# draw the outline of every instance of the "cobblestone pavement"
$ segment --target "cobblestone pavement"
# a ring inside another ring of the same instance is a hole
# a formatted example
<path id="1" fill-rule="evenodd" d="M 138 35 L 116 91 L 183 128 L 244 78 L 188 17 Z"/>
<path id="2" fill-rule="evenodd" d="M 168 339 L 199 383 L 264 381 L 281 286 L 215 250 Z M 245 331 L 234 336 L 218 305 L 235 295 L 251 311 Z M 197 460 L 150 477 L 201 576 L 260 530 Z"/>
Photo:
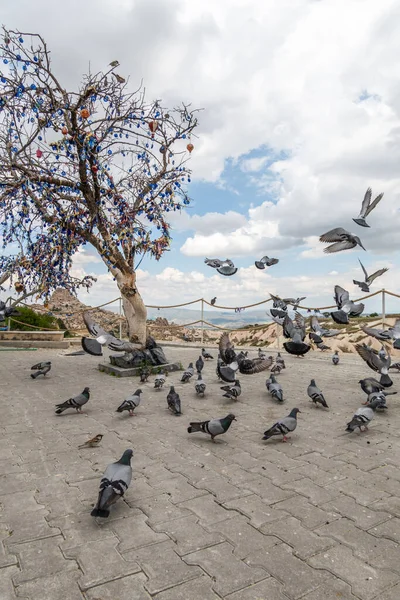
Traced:
<path id="1" fill-rule="evenodd" d="M 215 360 L 205 364 L 206 398 L 196 398 L 193 382 L 182 386 L 179 373 L 170 374 L 167 383 L 175 385 L 182 398 L 183 416 L 175 418 L 166 408 L 167 389 L 157 392 L 151 382 L 141 385 L 144 399 L 134 418 L 114 411 L 125 395 L 140 386 L 137 379 L 116 379 L 98 371 L 98 359 L 89 356 L 65 357 L 58 351 L 0 352 L 2 391 L 0 426 L 0 600 L 24 598 L 31 600 L 277 600 L 398 600 L 400 596 L 400 458 L 398 397 L 388 397 L 388 412 L 377 415 L 367 434 L 345 434 L 345 424 L 365 398 L 356 381 L 373 373 L 356 357 L 343 357 L 339 367 L 332 366 L 329 355 L 314 354 L 304 359 L 287 358 L 287 369 L 279 377 L 287 399 L 283 406 L 276 405 L 265 389 L 265 374 L 241 377 L 243 393 L 236 403 L 223 398 L 215 373 Z M 130 447 L 134 448 L 132 485 L 108 518 L 99 522 L 90 515 L 104 468 Z M 214 444 L 204 434 L 187 434 L 188 421 L 224 416 L 233 410 L 237 417 L 230 430 Z M 279 440 L 261 441 L 263 431 L 296 405 L 301 410 L 298 427 L 286 445 Z M 86 416 L 69 411 L 56 417 L 53 405 L 81 391 L 88 384 L 92 393 Z M 314 376 L 325 395 L 331 410 L 313 407 L 305 393 L 310 378 Z M 42 359 L 51 359 L 54 367 L 46 379 L 30 380 L 30 366 Z M 181 359 L 185 366 L 200 353 L 194 348 L 167 347 L 166 352 L 171 360 Z M 78 445 L 98 433 L 106 434 L 99 448 L 78 450 Z M 393 374 L 395 388 L 400 375 Z"/>

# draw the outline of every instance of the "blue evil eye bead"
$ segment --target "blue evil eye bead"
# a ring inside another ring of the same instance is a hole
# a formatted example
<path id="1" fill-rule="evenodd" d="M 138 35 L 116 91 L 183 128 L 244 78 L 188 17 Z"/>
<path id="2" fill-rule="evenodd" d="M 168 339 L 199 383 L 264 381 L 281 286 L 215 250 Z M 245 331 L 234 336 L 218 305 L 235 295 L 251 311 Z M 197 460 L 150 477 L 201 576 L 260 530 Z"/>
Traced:
<path id="1" fill-rule="evenodd" d="M 20 43 L 24 43 L 24 39 L 21 37 L 20 36 L 19 41 Z"/>

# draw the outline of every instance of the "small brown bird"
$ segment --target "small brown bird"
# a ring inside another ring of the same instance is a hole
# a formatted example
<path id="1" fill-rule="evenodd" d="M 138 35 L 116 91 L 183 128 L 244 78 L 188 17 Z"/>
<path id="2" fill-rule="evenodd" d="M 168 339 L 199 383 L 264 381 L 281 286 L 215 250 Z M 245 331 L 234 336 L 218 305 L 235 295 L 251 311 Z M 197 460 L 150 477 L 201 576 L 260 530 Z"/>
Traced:
<path id="1" fill-rule="evenodd" d="M 119 64 L 120 64 L 118 60 L 114 60 L 109 63 L 109 66 L 115 68 L 119 66 Z"/>
<path id="2" fill-rule="evenodd" d="M 122 83 L 121 84 L 125 83 L 126 79 L 119 75 L 120 74 L 113 73 L 114 77 L 117 79 L 118 83 Z"/>
<path id="3" fill-rule="evenodd" d="M 83 444 L 78 446 L 79 450 L 81 448 L 90 448 L 97 447 L 100 443 L 103 437 L 103 434 L 97 434 L 97 435 L 89 440 Z"/>

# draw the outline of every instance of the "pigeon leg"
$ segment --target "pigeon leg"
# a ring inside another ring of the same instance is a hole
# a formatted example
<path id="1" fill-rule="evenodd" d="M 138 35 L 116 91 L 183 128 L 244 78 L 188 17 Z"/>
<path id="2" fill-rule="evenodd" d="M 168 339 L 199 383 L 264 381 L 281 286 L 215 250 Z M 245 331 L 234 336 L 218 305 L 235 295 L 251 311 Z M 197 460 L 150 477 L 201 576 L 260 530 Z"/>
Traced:
<path id="1" fill-rule="evenodd" d="M 130 411 L 129 414 L 129 416 L 133 417 L 134 416 L 138 416 L 133 412 L 135 411 Z"/>
<path id="2" fill-rule="evenodd" d="M 283 436 L 282 441 L 283 442 L 287 442 L 288 438 L 285 436 Z"/>
<path id="3" fill-rule="evenodd" d="M 76 410 L 78 414 L 86 414 L 79 408 L 76 409 Z"/>

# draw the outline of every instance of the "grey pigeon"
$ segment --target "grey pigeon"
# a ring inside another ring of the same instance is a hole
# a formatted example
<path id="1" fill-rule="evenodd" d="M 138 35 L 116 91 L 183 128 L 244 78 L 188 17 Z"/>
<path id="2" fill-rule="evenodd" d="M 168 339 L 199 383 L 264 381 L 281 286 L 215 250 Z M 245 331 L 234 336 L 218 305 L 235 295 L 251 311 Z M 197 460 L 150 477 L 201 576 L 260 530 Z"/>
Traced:
<path id="1" fill-rule="evenodd" d="M 189 434 L 190 433 L 201 432 L 209 434 L 211 436 L 211 440 L 214 442 L 216 436 L 226 433 L 231 425 L 232 421 L 236 419 L 235 415 L 230 413 L 226 417 L 219 419 L 212 419 L 207 421 L 201 422 L 191 422 L 187 430 Z"/>
<path id="2" fill-rule="evenodd" d="M 353 432 L 358 427 L 361 433 L 364 426 L 364 431 L 368 431 L 368 426 L 374 417 L 376 408 L 381 404 L 380 400 L 376 400 L 367 406 L 363 406 L 359 408 L 353 416 L 352 420 L 347 424 L 346 431 Z"/>
<path id="3" fill-rule="evenodd" d="M 285 310 L 271 308 L 269 312 L 271 317 L 274 322 L 282 326 L 287 313 Z"/>
<path id="4" fill-rule="evenodd" d="M 384 329 L 370 328 L 365 326 L 361 328 L 366 334 L 375 338 L 381 341 L 387 341 L 394 340 L 393 347 L 400 350 L 400 319 L 396 319 L 394 327 L 390 327 L 386 330 Z"/>
<path id="5" fill-rule="evenodd" d="M 194 363 L 190 362 L 188 367 L 184 372 L 182 375 L 181 381 L 182 383 L 186 383 L 193 377 L 194 373 L 194 369 L 193 364 Z"/>
<path id="6" fill-rule="evenodd" d="M 366 402 L 362 404 L 365 405 L 369 406 L 373 403 L 377 402 L 376 410 L 384 410 L 388 408 L 387 406 L 386 399 L 387 395 L 393 395 L 398 393 L 396 392 L 389 392 L 381 391 L 379 392 L 374 392 L 368 395 Z"/>
<path id="7" fill-rule="evenodd" d="M 134 411 L 140 404 L 141 400 L 141 396 L 142 390 L 138 388 L 135 392 L 126 398 L 117 409 L 116 412 L 120 413 L 124 411 L 129 411 L 129 416 L 134 416 Z"/>
<path id="8" fill-rule="evenodd" d="M 319 240 L 320 242 L 331 243 L 331 245 L 324 249 L 324 253 L 333 253 L 338 252 L 356 247 L 358 245 L 366 251 L 359 237 L 354 235 L 342 228 L 335 228 L 320 236 Z"/>
<path id="9" fill-rule="evenodd" d="M 315 333 L 321 337 L 331 337 L 335 336 L 341 332 L 340 330 L 335 330 L 324 328 L 320 325 L 318 318 L 314 315 L 313 315 L 310 320 L 310 324 L 312 329 Z"/>
<path id="10" fill-rule="evenodd" d="M 245 352 L 236 353 L 230 341 L 228 333 L 223 333 L 219 341 L 219 352 L 221 359 L 217 364 L 217 374 L 225 383 L 235 383 L 237 369 L 240 373 L 248 375 L 257 373 L 266 370 L 272 365 L 273 361 L 272 357 L 262 360 L 258 358 L 252 359 L 248 359 Z"/>
<path id="11" fill-rule="evenodd" d="M 301 412 L 298 408 L 293 408 L 289 415 L 278 421 L 269 429 L 264 432 L 263 440 L 267 440 L 276 435 L 282 435 L 283 437 L 282 442 L 286 442 L 288 438 L 287 439 L 287 434 L 294 431 L 297 426 L 297 414 Z"/>
<path id="12" fill-rule="evenodd" d="M 35 379 L 41 375 L 46 376 L 46 375 L 51 369 L 52 364 L 51 361 L 44 361 L 36 364 L 31 367 L 31 370 L 36 370 L 36 372 L 35 373 L 31 373 L 31 378 Z"/>
<path id="13" fill-rule="evenodd" d="M 383 360 L 387 360 L 386 359 L 388 355 L 385 348 L 383 344 L 382 343 L 381 348 L 378 352 L 378 356 Z"/>
<path id="14" fill-rule="evenodd" d="M 167 396 L 167 401 L 168 409 L 172 412 L 177 416 L 181 416 L 181 403 L 179 395 L 175 390 L 174 386 L 171 386 L 169 392 Z"/>
<path id="15" fill-rule="evenodd" d="M 372 378 L 366 378 L 358 381 L 361 387 L 362 391 L 368 395 L 372 393 L 378 392 L 384 390 L 385 386 L 383 385 L 378 381 L 374 378 L 370 377 Z"/>
<path id="16" fill-rule="evenodd" d="M 340 360 L 339 355 L 337 350 L 336 350 L 333 355 L 332 358 L 332 362 L 334 365 L 338 365 Z"/>
<path id="17" fill-rule="evenodd" d="M 217 298 L 218 297 L 215 297 L 211 299 L 210 303 L 213 307 L 215 305 Z"/>
<path id="18" fill-rule="evenodd" d="M 81 407 L 87 403 L 90 398 L 90 391 L 89 387 L 85 387 L 82 393 L 75 397 L 71 398 L 64 402 L 56 405 L 56 414 L 61 414 L 66 410 L 70 408 L 76 409 L 77 413 L 82 413 Z"/>
<path id="19" fill-rule="evenodd" d="M 17 316 L 21 314 L 13 307 L 7 307 L 4 301 L 0 301 L 0 322 L 2 322 L 6 320 L 6 318 L 8 318 L 12 316 Z"/>
<path id="20" fill-rule="evenodd" d="M 372 211 L 375 208 L 382 198 L 384 194 L 383 193 L 379 194 L 371 203 L 372 192 L 371 188 L 368 188 L 365 194 L 362 204 L 360 213 L 357 218 L 353 218 L 354 222 L 363 227 L 371 227 L 367 223 L 365 219 Z"/>
<path id="21" fill-rule="evenodd" d="M 166 378 L 168 374 L 168 372 L 157 374 L 154 381 L 154 388 L 157 389 L 162 389 L 163 386 L 166 380 Z"/>
<path id="22" fill-rule="evenodd" d="M 320 336 L 313 332 L 309 332 L 309 338 L 315 343 L 318 349 L 322 351 L 330 349 L 330 347 L 325 344 L 323 340 Z"/>
<path id="23" fill-rule="evenodd" d="M 276 400 L 282 404 L 284 400 L 282 387 L 276 379 L 274 375 L 270 375 L 270 382 L 268 388 L 268 390 L 271 396 Z"/>
<path id="24" fill-rule="evenodd" d="M 185 334 L 184 335 L 183 333 L 182 338 L 185 342 L 189 342 L 192 341 L 190 337 Z"/>
<path id="25" fill-rule="evenodd" d="M 140 372 L 140 381 L 141 383 L 145 383 L 148 381 L 148 377 L 149 377 L 151 373 L 151 369 L 148 367 L 144 367 Z"/>
<path id="26" fill-rule="evenodd" d="M 255 266 L 259 269 L 261 270 L 274 265 L 278 263 L 279 259 L 274 258 L 270 258 L 267 256 L 263 256 L 259 261 L 255 261 Z"/>
<path id="27" fill-rule="evenodd" d="M 353 280 L 353 283 L 361 288 L 362 291 L 368 293 L 370 292 L 370 287 L 369 287 L 374 280 L 388 271 L 388 268 L 383 268 L 378 270 L 372 274 L 368 275 L 367 271 L 359 259 L 358 259 L 364 274 L 365 278 L 364 282 L 356 281 L 358 280 Z"/>
<path id="28" fill-rule="evenodd" d="M 224 261 L 217 258 L 215 259 L 211 259 L 205 258 L 204 262 L 209 266 L 212 268 L 218 268 L 224 265 L 228 261 Z"/>
<path id="29" fill-rule="evenodd" d="M 98 499 L 96 504 L 91 513 L 91 516 L 97 517 L 108 518 L 110 511 L 110 507 L 117 502 L 117 500 L 123 496 L 127 490 L 131 482 L 132 474 L 131 460 L 133 455 L 133 450 L 127 449 L 123 454 L 119 461 L 113 463 L 108 466 L 101 480 Z"/>
<path id="30" fill-rule="evenodd" d="M 195 366 L 198 373 L 202 373 L 200 372 L 202 371 L 204 366 L 204 362 L 202 356 L 200 355 L 198 359 L 195 363 Z"/>
<path id="31" fill-rule="evenodd" d="M 397 363 L 393 363 L 389 368 L 390 369 L 396 369 L 399 373 L 400 369 L 400 362 L 395 362 Z"/>
<path id="32" fill-rule="evenodd" d="M 266 382 L 265 386 L 266 385 L 268 392 L 269 390 L 269 388 L 272 382 L 272 375 L 273 377 L 272 373 L 269 377 L 270 378 L 267 378 Z"/>
<path id="33" fill-rule="evenodd" d="M 308 386 L 307 391 L 308 396 L 310 397 L 313 403 L 317 406 L 320 404 L 325 408 L 329 408 L 321 390 L 320 390 L 316 384 L 315 379 L 311 379 L 310 385 Z"/>
<path id="34" fill-rule="evenodd" d="M 281 364 L 276 364 L 271 367 L 271 373 L 275 375 L 279 375 L 281 372 L 283 368 Z"/>
<path id="35" fill-rule="evenodd" d="M 203 398 L 205 393 L 206 387 L 206 385 L 203 379 L 202 378 L 201 372 L 198 372 L 198 378 L 195 385 L 195 390 L 197 395 L 201 395 Z"/>
<path id="36" fill-rule="evenodd" d="M 331 317 L 336 323 L 343 324 L 349 324 L 349 317 L 353 317 L 358 316 L 363 312 L 364 308 L 364 304 L 361 303 L 357 304 L 350 300 L 349 296 L 349 292 L 340 286 L 336 285 L 334 289 L 334 299 L 337 306 L 338 310 L 330 313 Z"/>
<path id="37" fill-rule="evenodd" d="M 267 358 L 265 352 L 260 349 L 262 348 L 258 348 L 258 358 L 262 360 L 265 360 Z"/>
<path id="38" fill-rule="evenodd" d="M 95 356 L 102 356 L 102 347 L 106 346 L 111 350 L 121 352 L 133 352 L 143 347 L 138 343 L 133 343 L 119 339 L 105 331 L 102 327 L 95 323 L 87 312 L 84 312 L 82 316 L 85 324 L 90 334 L 94 336 L 95 339 L 92 338 L 82 337 L 81 342 L 83 350 L 88 353 Z"/>
<path id="39" fill-rule="evenodd" d="M 361 357 L 368 365 L 371 369 L 381 374 L 380 383 L 385 387 L 391 387 L 393 383 L 388 374 L 388 372 L 391 362 L 391 358 L 389 354 L 385 360 L 384 360 L 379 357 L 377 352 L 370 347 L 365 344 L 356 344 L 355 347 L 356 350 Z"/>
<path id="40" fill-rule="evenodd" d="M 274 309 L 278 309 L 284 311 L 288 310 L 287 309 L 287 305 L 284 300 L 283 300 L 278 296 L 276 296 L 270 293 L 270 296 L 273 301 L 273 307 Z"/>
<path id="41" fill-rule="evenodd" d="M 293 310 L 295 310 L 296 311 L 301 301 L 302 301 L 307 298 L 305 297 L 300 297 L 296 298 L 284 298 L 282 299 L 283 301 L 286 305 L 290 304 L 293 305 Z"/>
<path id="42" fill-rule="evenodd" d="M 205 348 L 202 348 L 202 356 L 204 359 L 205 360 L 212 360 L 213 358 L 213 357 L 210 353 L 205 350 Z"/>
<path id="43" fill-rule="evenodd" d="M 305 354 L 310 350 L 311 346 L 305 343 L 304 340 L 306 335 L 305 326 L 305 321 L 301 314 L 296 311 L 294 322 L 287 314 L 283 324 L 283 333 L 285 337 L 292 340 L 288 342 L 284 342 L 283 346 L 288 353 L 299 356 Z"/>
<path id="44" fill-rule="evenodd" d="M 286 368 L 284 359 L 283 358 L 280 353 L 281 352 L 278 352 L 275 361 L 277 365 L 281 366 L 282 369 L 284 369 Z"/>
<path id="45" fill-rule="evenodd" d="M 216 269 L 219 274 L 226 276 L 231 276 L 237 273 L 238 269 L 237 267 L 228 265 L 224 265 Z"/>
<path id="46" fill-rule="evenodd" d="M 223 397 L 229 398 L 235 400 L 241 395 L 241 387 L 240 382 L 239 380 L 235 380 L 234 384 L 230 385 L 222 386 L 220 389 L 224 391 Z"/>

